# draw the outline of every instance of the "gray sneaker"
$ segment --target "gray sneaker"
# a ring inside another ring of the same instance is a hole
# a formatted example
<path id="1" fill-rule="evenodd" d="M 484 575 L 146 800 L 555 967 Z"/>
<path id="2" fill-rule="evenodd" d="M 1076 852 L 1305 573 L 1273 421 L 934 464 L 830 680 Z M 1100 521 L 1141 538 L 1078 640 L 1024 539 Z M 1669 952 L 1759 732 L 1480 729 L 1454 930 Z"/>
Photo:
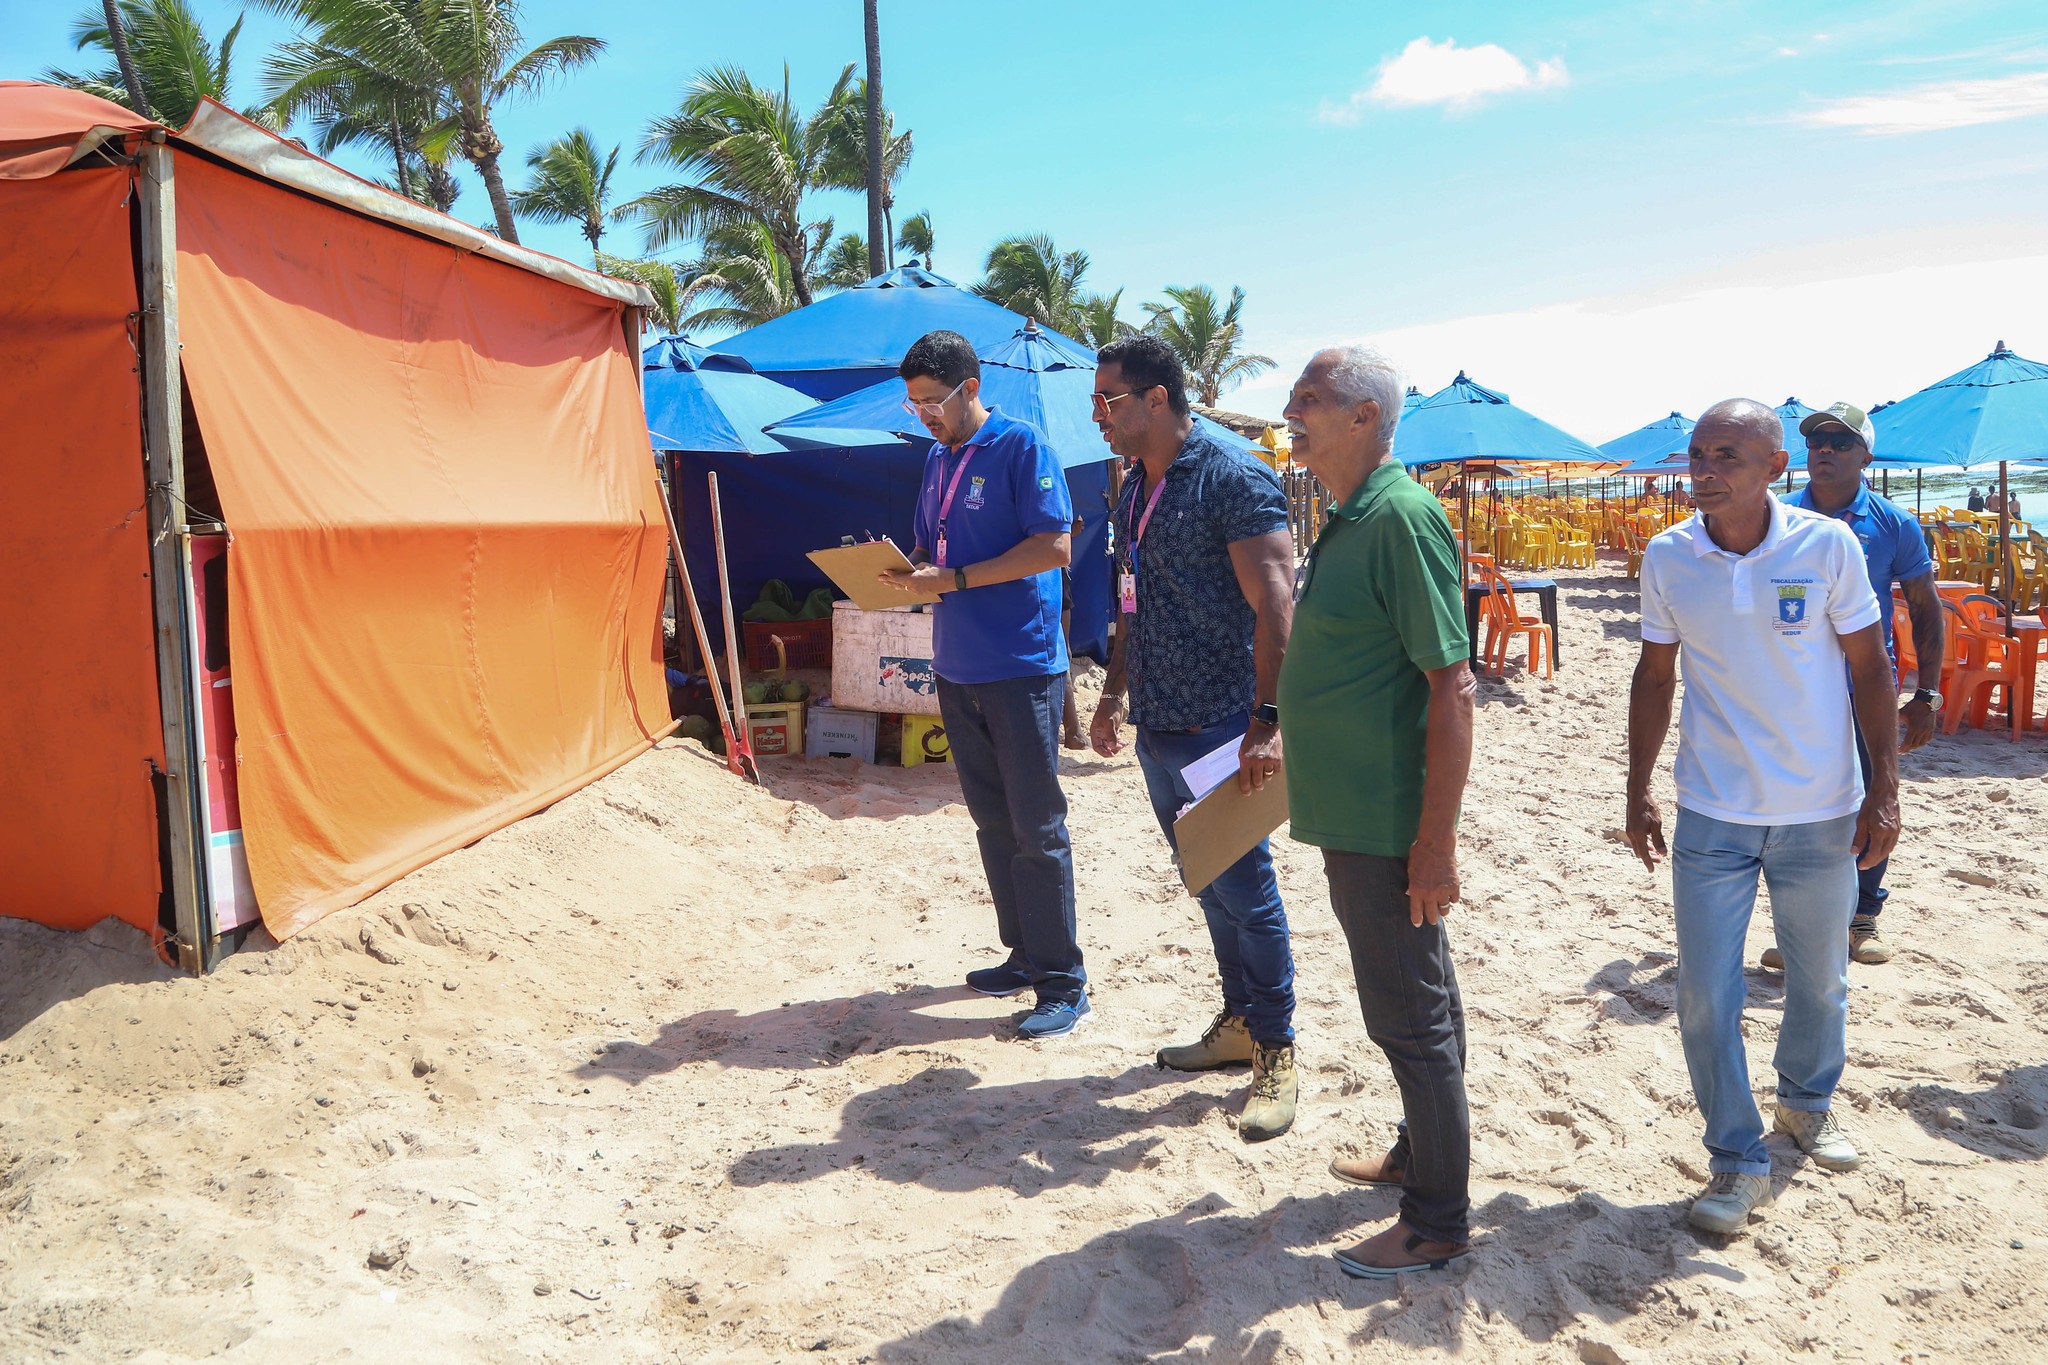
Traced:
<path id="1" fill-rule="evenodd" d="M 1774 1130 L 1789 1136 L 1819 1167 L 1838 1172 L 1854 1171 L 1862 1164 L 1862 1157 L 1830 1111 L 1811 1111 L 1790 1109 L 1781 1104 L 1775 1109 Z"/>
<path id="2" fill-rule="evenodd" d="M 1695 1228 L 1719 1234 L 1731 1234 L 1741 1230 L 1752 1215 L 1775 1203 L 1769 1177 L 1736 1173 L 1717 1173 L 1692 1205 L 1688 1215 L 1688 1222 Z"/>
<path id="3" fill-rule="evenodd" d="M 1880 938 L 1877 919 L 1859 916 L 1852 919 L 1851 930 L 1851 957 L 1854 962 L 1871 965 L 1889 962 L 1893 956 L 1893 948 Z"/>

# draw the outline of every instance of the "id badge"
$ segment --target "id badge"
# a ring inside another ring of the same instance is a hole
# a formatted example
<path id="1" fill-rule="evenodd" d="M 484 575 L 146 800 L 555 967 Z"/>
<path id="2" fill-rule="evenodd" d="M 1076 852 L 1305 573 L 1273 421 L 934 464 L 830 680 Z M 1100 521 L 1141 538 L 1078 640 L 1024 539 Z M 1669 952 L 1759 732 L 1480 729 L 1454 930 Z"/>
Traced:
<path id="1" fill-rule="evenodd" d="M 945 567 L 947 562 L 947 538 L 942 531 L 936 538 L 934 563 L 940 567 Z"/>
<path id="2" fill-rule="evenodd" d="M 1123 614 L 1130 615 L 1135 614 L 1137 607 L 1137 596 L 1136 575 L 1131 572 L 1123 572 L 1120 576 L 1120 609 Z"/>

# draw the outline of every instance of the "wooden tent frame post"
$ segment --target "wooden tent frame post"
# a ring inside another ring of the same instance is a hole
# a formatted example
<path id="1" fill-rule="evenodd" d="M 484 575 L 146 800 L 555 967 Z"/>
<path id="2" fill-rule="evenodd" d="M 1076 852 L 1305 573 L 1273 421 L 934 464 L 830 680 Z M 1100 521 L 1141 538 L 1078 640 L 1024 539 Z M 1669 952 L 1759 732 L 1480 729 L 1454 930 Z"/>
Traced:
<path id="1" fill-rule="evenodd" d="M 159 131 L 139 149 L 137 191 L 139 202 L 140 370 L 156 661 L 166 769 L 164 774 L 167 857 L 176 932 L 173 942 L 179 967 L 196 975 L 207 970 L 218 955 L 218 940 L 202 871 L 199 765 L 191 656 L 190 529 L 186 522 L 182 432 L 182 388 L 175 255 L 175 190 L 172 154 Z"/>

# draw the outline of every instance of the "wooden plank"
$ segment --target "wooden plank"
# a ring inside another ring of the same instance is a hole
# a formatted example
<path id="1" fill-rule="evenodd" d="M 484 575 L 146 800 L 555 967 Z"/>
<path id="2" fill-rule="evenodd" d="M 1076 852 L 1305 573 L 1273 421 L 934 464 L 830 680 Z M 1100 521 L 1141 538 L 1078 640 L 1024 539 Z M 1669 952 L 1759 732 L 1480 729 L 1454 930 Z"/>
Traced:
<path id="1" fill-rule="evenodd" d="M 159 141 L 141 147 L 137 189 L 141 215 L 139 242 L 141 372 L 156 653 L 165 756 L 169 862 L 179 965 L 196 974 L 208 969 L 219 946 L 203 881 L 196 725 L 190 657 L 191 622 L 189 533 L 185 523 L 182 436 L 182 388 L 175 266 L 175 192 L 172 152 Z"/>

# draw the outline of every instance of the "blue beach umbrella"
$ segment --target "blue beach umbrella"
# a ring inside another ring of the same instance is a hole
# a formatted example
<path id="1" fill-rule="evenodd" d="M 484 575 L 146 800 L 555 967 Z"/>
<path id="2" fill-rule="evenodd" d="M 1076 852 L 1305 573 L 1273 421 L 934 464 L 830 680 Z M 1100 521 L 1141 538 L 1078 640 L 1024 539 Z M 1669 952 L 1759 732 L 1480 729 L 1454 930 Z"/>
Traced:
<path id="1" fill-rule="evenodd" d="M 1092 464 L 1114 458 L 1091 416 L 1095 363 L 1091 353 L 1082 361 L 1073 353 L 1072 344 L 1028 321 L 1003 341 L 978 353 L 982 364 L 980 396 L 984 404 L 1038 427 L 1062 468 Z M 771 434 L 788 439 L 820 439 L 834 445 L 853 447 L 899 439 L 928 444 L 930 437 L 916 417 L 904 408 L 908 393 L 903 379 L 891 378 L 773 424 Z M 1255 443 L 1206 418 L 1196 416 L 1196 425 L 1232 448 L 1251 451 Z"/>
<path id="2" fill-rule="evenodd" d="M 1878 448 L 1905 462 L 1965 467 L 1996 462 L 2048 462 L 2048 365 L 2019 357 L 2001 342 L 1986 359 L 1890 405 L 1873 418 L 1878 428 Z"/>
<path id="3" fill-rule="evenodd" d="M 1597 447 L 1606 459 L 1625 461 L 1627 466 L 1614 472 L 1619 477 L 1640 477 L 1684 472 L 1693 421 L 1677 411 Z"/>
<path id="4" fill-rule="evenodd" d="M 719 350 L 745 359 L 756 371 L 825 401 L 838 398 L 891 377 L 909 346 L 928 331 L 951 330 L 965 336 L 978 354 L 1009 339 L 1028 319 L 913 263 L 868 280 L 722 341 Z M 1040 327 L 1041 344 L 1092 370 L 1095 353 L 1084 344 Z"/>
<path id="5" fill-rule="evenodd" d="M 1603 460 L 1600 450 L 1511 404 L 1505 395 L 1482 387 L 1460 372 L 1452 384 L 1405 411 L 1395 434 L 1394 457 L 1411 466 L 1480 460 L 1545 462 L 1598 463 Z"/>
<path id="6" fill-rule="evenodd" d="M 663 336 L 643 352 L 644 399 L 651 442 L 655 449 L 705 453 L 780 454 L 791 447 L 764 433 L 763 427 L 815 404 L 814 400 L 801 392 L 754 373 L 745 360 L 708 350 L 680 336 Z"/>

